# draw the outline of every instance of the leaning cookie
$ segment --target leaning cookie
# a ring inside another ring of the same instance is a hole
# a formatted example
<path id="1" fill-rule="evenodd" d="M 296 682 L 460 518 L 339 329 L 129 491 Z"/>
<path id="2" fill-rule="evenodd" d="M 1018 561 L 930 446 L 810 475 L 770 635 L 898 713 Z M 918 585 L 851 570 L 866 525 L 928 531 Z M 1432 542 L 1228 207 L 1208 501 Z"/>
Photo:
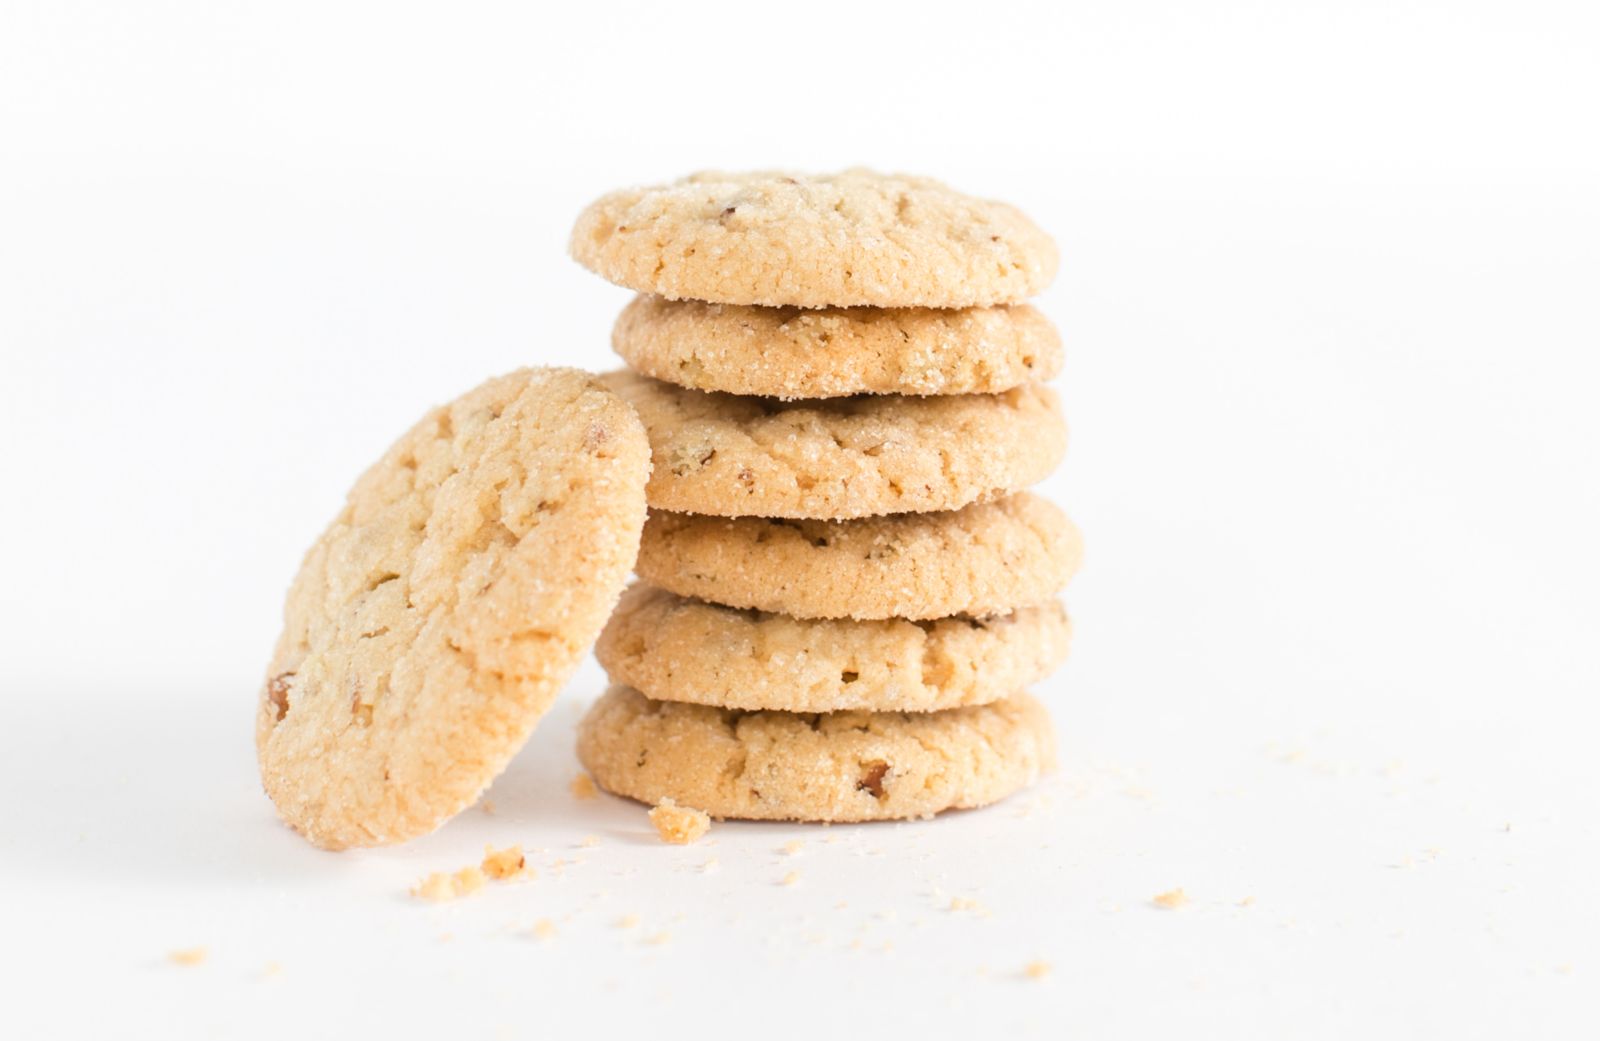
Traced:
<path id="1" fill-rule="evenodd" d="M 629 407 L 585 372 L 527 369 L 493 380 L 425 416 L 355 483 L 341 512 L 306 555 L 285 603 L 285 624 L 256 707 L 256 739 L 262 782 L 282 818 L 314 843 L 330 849 L 391 843 L 424 834 L 473 802 L 522 744 L 608 617 L 634 559 L 644 518 L 649 452 L 645 431 Z"/>
<path id="2" fill-rule="evenodd" d="M 654 805 L 667 797 L 720 818 L 845 822 L 926 817 L 949 809 L 985 806 L 1028 786 L 1054 765 L 1054 737 L 1047 711 L 1025 692 L 990 704 L 929 713 L 828 713 L 750 712 L 652 700 L 627 687 L 613 687 L 593 705 L 579 726 L 578 757 L 597 783 L 611 792 Z"/>
<path id="3" fill-rule="evenodd" d="M 592 203 L 579 217 L 568 244 L 573 257 L 595 273 L 628 288 L 669 298 L 764 306 L 971 307 L 1017 302 L 1042 290 L 1055 275 L 1059 257 L 1053 241 L 1017 209 L 1007 204 L 966 196 L 934 180 L 853 169 L 838 174 L 809 176 L 779 172 L 699 173 L 670 184 L 613 192 Z"/>
<path id="4" fill-rule="evenodd" d="M 1067 434 L 1055 394 L 1047 388 L 1031 383 L 1001 394 L 942 397 L 873 396 L 789 403 L 770 398 L 702 393 L 622 370 L 602 378 L 637 410 L 649 434 L 655 464 L 647 494 L 652 508 L 714 515 L 833 519 L 955 509 L 1025 488 L 1048 475 L 1065 452 Z"/>
<path id="5" fill-rule="evenodd" d="M 986 618 L 959 617 L 917 622 L 900 619 L 869 621 L 799 619 L 784 615 L 741 610 L 684 598 L 654 587 L 639 584 L 626 592 L 596 646 L 597 656 L 613 682 L 638 689 L 650 698 L 732 708 L 816 712 L 852 710 L 924 712 L 997 701 L 1052 673 L 1066 658 L 1072 628 L 1059 602 Z"/>
<path id="6" fill-rule="evenodd" d="M 636 571 L 646 581 L 680 595 L 732 606 L 807 618 L 905 619 L 922 620 L 961 615 L 983 617 L 1047 603 L 1063 588 L 1081 565 L 1083 546 L 1079 531 L 1055 504 L 1028 492 L 997 501 L 971 505 L 958 511 L 873 517 L 844 521 L 798 521 L 753 517 L 723 518 L 652 510 L 643 534 Z"/>
<path id="7" fill-rule="evenodd" d="M 638 372 L 688 388 L 793 400 L 841 397 L 859 394 L 943 395 L 1000 392 L 1057 375 L 1062 361 L 1061 337 L 1042 313 L 1027 305 L 948 310 L 919 308 L 831 308 L 816 310 L 738 306 L 638 296 L 621 312 L 612 332 L 613 349 Z"/>

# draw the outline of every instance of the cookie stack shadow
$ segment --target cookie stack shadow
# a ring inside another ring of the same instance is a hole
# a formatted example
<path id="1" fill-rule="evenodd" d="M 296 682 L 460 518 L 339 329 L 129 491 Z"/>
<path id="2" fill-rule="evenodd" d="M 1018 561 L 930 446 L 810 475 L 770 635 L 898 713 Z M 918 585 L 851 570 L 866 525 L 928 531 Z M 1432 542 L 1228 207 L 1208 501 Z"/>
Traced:
<path id="1" fill-rule="evenodd" d="M 994 802 L 1034 782 L 1055 760 L 1050 717 L 1026 688 L 1056 670 L 1067 656 L 1071 627 L 1058 595 L 1080 563 L 1081 538 L 1061 510 L 1026 489 L 1053 471 L 1066 448 L 1066 430 L 1054 393 L 1043 384 L 1060 370 L 1061 340 L 1047 319 L 1023 300 L 1047 285 L 1057 266 L 1054 244 L 1015 208 L 962 195 L 934 181 L 852 171 L 827 177 L 707 174 L 664 186 L 610 194 L 585 211 L 572 235 L 573 256 L 599 274 L 640 293 L 616 320 L 612 345 L 631 368 L 604 378 L 644 419 L 654 457 L 637 576 L 599 640 L 596 653 L 613 683 L 579 725 L 579 759 L 603 788 L 652 804 L 667 799 L 726 818 L 852 821 L 917 817 Z"/>

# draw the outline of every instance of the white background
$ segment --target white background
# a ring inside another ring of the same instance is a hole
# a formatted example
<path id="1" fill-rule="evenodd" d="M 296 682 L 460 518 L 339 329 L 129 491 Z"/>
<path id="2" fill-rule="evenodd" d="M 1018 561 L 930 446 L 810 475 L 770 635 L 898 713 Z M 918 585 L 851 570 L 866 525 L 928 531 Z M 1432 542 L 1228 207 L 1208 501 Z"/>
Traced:
<path id="1" fill-rule="evenodd" d="M 613 1036 L 613 1032 L 1088 1037 L 1595 1037 L 1600 986 L 1596 771 L 1600 224 L 1599 31 L 1593 5 L 1436 3 L 770 4 L 87 4 L 0 3 L 0 425 L 5 491 L 0 520 L 0 885 L 5 1037 Z M 604 189 L 716 167 L 855 165 L 921 172 L 1019 204 L 1060 240 L 1064 272 L 1039 302 L 1065 330 L 1070 459 L 1046 487 L 1086 529 L 1089 564 L 1067 595 L 1079 631 L 1072 664 L 1044 686 L 1065 748 L 1059 777 L 993 810 L 898 826 L 816 828 L 725 824 L 688 850 L 658 844 L 635 806 L 570 798 L 573 720 L 603 682 L 590 663 L 480 811 L 400 850 L 321 854 L 278 825 L 256 782 L 249 722 L 287 580 L 354 476 L 427 406 L 524 363 L 609 368 L 608 325 L 627 297 L 564 258 L 565 235 L 579 208 Z M 437 908 L 405 896 L 419 875 L 472 862 L 485 842 L 526 844 L 539 879 Z M 198 968 L 169 964 L 168 951 L 201 944 L 210 954 Z M 1178 885 L 1191 904 L 1163 912 L 1149 898 Z"/>

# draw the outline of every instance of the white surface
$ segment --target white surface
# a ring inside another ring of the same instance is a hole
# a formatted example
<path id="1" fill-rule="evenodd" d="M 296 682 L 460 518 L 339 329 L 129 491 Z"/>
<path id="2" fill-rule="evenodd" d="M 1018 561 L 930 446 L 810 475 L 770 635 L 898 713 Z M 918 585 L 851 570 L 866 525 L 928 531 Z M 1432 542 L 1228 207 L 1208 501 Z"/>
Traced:
<path id="1" fill-rule="evenodd" d="M 50 4 L 7 4 L 0 42 L 0 415 L 6 453 L 0 726 L 5 1037 L 140 1037 L 497 1036 L 704 1030 L 753 1036 L 1026 1030 L 1039 1037 L 1593 1037 L 1597 1023 L 1597 552 L 1596 289 L 1600 268 L 1594 14 L 1579 5 L 1103 5 L 1069 14 L 1056 4 L 943 13 L 852 4 L 523 8 Z M 578 209 L 600 190 L 713 165 L 830 168 L 854 162 L 929 173 L 1021 204 L 1062 241 L 1065 271 L 1041 302 L 1067 333 L 1070 461 L 1046 487 L 1086 528 L 1090 563 L 1067 597 L 1079 626 L 1073 663 L 1045 686 L 1065 745 L 1062 775 L 1002 807 L 926 823 L 826 829 L 723 824 L 700 847 L 662 847 L 632 805 L 570 798 L 572 723 L 601 680 L 591 663 L 480 811 L 403 850 L 317 853 L 277 824 L 256 782 L 248 727 L 288 577 L 355 474 L 426 406 L 520 363 L 611 365 L 606 331 L 626 296 L 564 260 L 564 235 Z M 538 880 L 434 908 L 404 895 L 421 874 L 471 863 L 487 842 L 533 847 Z M 1149 898 L 1178 885 L 1193 902 L 1169 913 Z M 174 967 L 168 951 L 205 945 L 203 966 Z M 1035 958 L 1054 966 L 1043 982 L 1020 975 Z"/>

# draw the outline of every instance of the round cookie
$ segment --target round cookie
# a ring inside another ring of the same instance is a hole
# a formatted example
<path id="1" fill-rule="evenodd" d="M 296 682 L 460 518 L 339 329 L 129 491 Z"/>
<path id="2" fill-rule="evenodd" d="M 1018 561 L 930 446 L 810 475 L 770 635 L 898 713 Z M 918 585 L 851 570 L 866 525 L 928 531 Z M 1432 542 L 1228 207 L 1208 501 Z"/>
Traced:
<path id="1" fill-rule="evenodd" d="M 1062 361 L 1061 339 L 1052 325 L 1038 310 L 1026 305 L 946 310 L 920 308 L 832 308 L 816 310 L 738 306 L 638 296 L 622 311 L 612 331 L 612 348 L 638 372 L 688 388 L 786 399 L 815 399 L 867 394 L 941 395 L 1000 392 L 1057 375 Z"/>
<path id="2" fill-rule="evenodd" d="M 286 599 L 284 624 L 257 707 L 256 738 L 262 783 L 283 818 L 315 844 L 330 849 L 391 843 L 425 834 L 473 802 L 519 748 L 603 625 L 627 578 L 645 516 L 644 490 L 649 466 L 647 437 L 632 409 L 587 374 L 569 369 L 523 370 L 492 380 L 424 417 L 355 483 L 341 512 L 306 555 Z"/>
<path id="3" fill-rule="evenodd" d="M 758 306 L 972 307 L 1015 302 L 1041 291 L 1057 273 L 1058 253 L 1052 240 L 1012 205 L 963 195 L 934 180 L 855 169 L 838 174 L 810 176 L 770 171 L 746 173 L 702 172 L 670 184 L 613 192 L 592 203 L 578 218 L 568 245 L 574 259 L 617 285 L 665 297 Z"/>
<path id="4" fill-rule="evenodd" d="M 647 495 L 652 508 L 713 515 L 833 519 L 953 509 L 1002 496 L 1043 479 L 1066 451 L 1066 428 L 1053 391 L 1033 383 L 1000 394 L 941 397 L 869 396 L 789 403 L 767 398 L 703 393 L 621 370 L 602 378 L 636 408 L 650 436 L 654 465 Z"/>
<path id="5" fill-rule="evenodd" d="M 597 783 L 611 792 L 652 804 L 667 798 L 719 818 L 848 822 L 926 817 L 948 809 L 986 806 L 1028 786 L 1054 765 L 1054 735 L 1047 712 L 1034 697 L 1023 692 L 990 704 L 929 713 L 848 712 L 809 714 L 769 711 L 751 712 L 651 700 L 628 687 L 612 687 L 591 708 L 579 726 L 578 757 Z"/>
<path id="6" fill-rule="evenodd" d="M 1030 493 L 1021 493 L 993 503 L 975 504 L 954 512 L 873 517 L 841 522 L 799 521 L 746 517 L 732 519 L 653 511 L 644 529 L 636 571 L 643 580 L 677 594 L 731 606 L 806 618 L 905 619 L 922 620 L 961 615 L 984 617 L 1049 602 L 1077 571 L 1082 559 L 1082 536 L 1056 505 Z"/>
<path id="7" fill-rule="evenodd" d="M 848 710 L 925 712 L 996 701 L 1052 673 L 1067 657 L 1072 627 L 1059 601 L 988 618 L 957 617 L 917 622 L 900 619 L 867 621 L 810 619 L 736 609 L 686 598 L 645 584 L 628 589 L 596 644 L 596 655 L 614 683 L 633 687 L 651 698 L 749 710 L 772 709 L 796 712 L 828 712 Z"/>

